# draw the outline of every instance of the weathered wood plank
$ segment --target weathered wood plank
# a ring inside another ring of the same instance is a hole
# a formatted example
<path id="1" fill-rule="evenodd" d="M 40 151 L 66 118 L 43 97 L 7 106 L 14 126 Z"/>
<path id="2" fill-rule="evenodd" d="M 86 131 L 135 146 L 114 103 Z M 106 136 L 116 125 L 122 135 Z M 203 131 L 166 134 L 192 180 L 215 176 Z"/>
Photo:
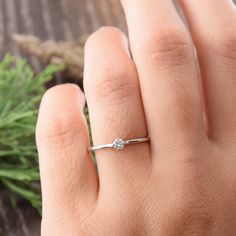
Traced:
<path id="1" fill-rule="evenodd" d="M 81 35 L 90 33 L 103 25 L 113 25 L 120 26 L 124 29 L 125 27 L 123 13 L 120 4 L 118 0 L 100 0 L 96 1 L 92 0 L 60 0 L 56 1 L 52 0 L 36 0 L 38 1 L 30 0 L 0 0 L 0 55 L 8 51 L 9 51 L 17 55 L 21 55 L 21 53 L 17 47 L 10 41 L 12 33 L 33 34 L 43 39 L 66 40 L 75 40 L 81 36 Z"/>
<path id="2" fill-rule="evenodd" d="M 5 191 L 0 190 L 0 197 L 2 202 L 2 206 L 0 208 L 0 235 L 3 236 L 39 236 L 40 234 L 40 218 L 38 214 L 29 205 L 29 204 L 22 200 L 17 201 L 17 208 L 11 206 L 10 200 L 8 197 L 8 193 Z"/>

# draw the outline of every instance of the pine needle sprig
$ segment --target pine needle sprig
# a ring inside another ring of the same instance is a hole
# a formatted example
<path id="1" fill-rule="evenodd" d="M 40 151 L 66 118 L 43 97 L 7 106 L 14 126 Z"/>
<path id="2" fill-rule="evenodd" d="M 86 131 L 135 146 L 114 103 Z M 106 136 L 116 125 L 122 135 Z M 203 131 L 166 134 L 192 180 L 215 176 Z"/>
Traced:
<path id="1" fill-rule="evenodd" d="M 41 97 L 45 90 L 45 83 L 52 79 L 52 76 L 63 69 L 63 65 L 48 65 L 39 75 L 35 76 L 32 70 L 25 60 L 21 59 L 16 59 L 10 55 L 6 55 L 0 65 L 0 184 L 3 188 L 8 189 L 10 193 L 13 197 L 16 193 L 27 200 L 39 211 L 41 211 L 41 199 L 39 179 L 39 172 L 37 151 L 35 143 L 35 126 L 38 112 L 38 108 Z"/>

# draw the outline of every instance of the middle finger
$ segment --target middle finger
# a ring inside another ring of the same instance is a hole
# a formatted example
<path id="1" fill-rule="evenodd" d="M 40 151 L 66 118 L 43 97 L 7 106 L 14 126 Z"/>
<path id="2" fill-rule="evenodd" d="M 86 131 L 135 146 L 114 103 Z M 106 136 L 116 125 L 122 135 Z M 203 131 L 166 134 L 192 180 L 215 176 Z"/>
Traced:
<path id="1" fill-rule="evenodd" d="M 147 1 L 139 0 L 124 0 L 122 1 L 126 16 L 129 30 L 131 45 L 139 76 L 149 135 L 152 141 L 152 149 L 160 154 L 162 149 L 166 155 L 166 150 L 172 150 L 187 143 L 193 144 L 196 140 L 196 137 L 202 137 L 204 130 L 203 113 L 202 108 L 197 69 L 194 56 L 193 45 L 189 33 L 179 17 L 171 0 L 151 0 Z"/>

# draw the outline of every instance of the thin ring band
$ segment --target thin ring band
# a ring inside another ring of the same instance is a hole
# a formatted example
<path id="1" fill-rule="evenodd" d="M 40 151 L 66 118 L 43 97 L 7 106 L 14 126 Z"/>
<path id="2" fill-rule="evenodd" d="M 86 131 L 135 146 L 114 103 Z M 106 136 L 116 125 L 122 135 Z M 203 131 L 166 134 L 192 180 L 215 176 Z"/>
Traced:
<path id="1" fill-rule="evenodd" d="M 112 142 L 114 143 L 105 144 L 97 146 L 91 147 L 90 146 L 89 151 L 95 151 L 108 148 L 113 148 L 117 150 L 122 150 L 126 145 L 137 144 L 145 142 L 149 142 L 150 138 L 148 137 L 144 137 L 146 138 L 138 138 L 126 140 L 122 140 L 121 138 L 117 138 Z"/>

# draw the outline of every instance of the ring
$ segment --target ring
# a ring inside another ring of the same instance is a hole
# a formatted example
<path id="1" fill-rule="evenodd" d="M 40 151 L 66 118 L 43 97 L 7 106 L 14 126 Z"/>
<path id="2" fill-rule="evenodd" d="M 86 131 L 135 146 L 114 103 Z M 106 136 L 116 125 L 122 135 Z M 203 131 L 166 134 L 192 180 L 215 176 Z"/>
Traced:
<path id="1" fill-rule="evenodd" d="M 144 137 L 146 138 L 138 138 L 134 139 L 124 140 L 120 138 L 116 138 L 112 143 L 96 146 L 91 147 L 90 146 L 89 151 L 95 151 L 107 148 L 113 148 L 117 150 L 122 150 L 126 145 L 137 144 L 145 142 L 147 142 L 151 139 L 148 137 Z"/>

